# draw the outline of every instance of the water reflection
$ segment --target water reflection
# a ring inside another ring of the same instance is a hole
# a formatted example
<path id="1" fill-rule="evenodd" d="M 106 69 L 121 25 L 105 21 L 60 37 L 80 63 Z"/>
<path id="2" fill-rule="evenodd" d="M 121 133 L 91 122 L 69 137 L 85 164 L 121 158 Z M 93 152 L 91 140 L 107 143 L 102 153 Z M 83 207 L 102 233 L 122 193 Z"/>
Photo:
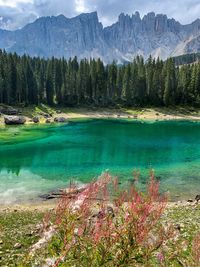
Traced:
<path id="1" fill-rule="evenodd" d="M 32 183 L 39 183 L 34 192 L 36 193 L 40 192 L 40 186 L 44 191 L 61 184 L 64 184 L 72 178 L 83 182 L 87 182 L 95 176 L 98 176 L 103 170 L 110 169 L 113 173 L 121 176 L 123 180 L 129 180 L 131 171 L 135 168 L 142 170 L 141 183 L 145 181 L 147 175 L 150 168 L 156 169 L 157 173 L 161 180 L 163 186 L 166 190 L 175 191 L 174 186 L 181 195 L 191 186 L 196 190 L 200 190 L 198 183 L 200 179 L 199 169 L 200 151 L 200 124 L 189 122 L 161 122 L 153 123 L 129 122 L 113 120 L 94 120 L 87 122 L 77 122 L 72 124 L 56 127 L 57 126 L 26 128 L 27 127 L 16 128 L 17 135 L 14 136 L 14 141 L 7 141 L 4 132 L 4 136 L 0 130 L 0 188 L 3 193 L 2 188 L 12 189 L 17 181 L 23 184 L 26 180 L 25 188 Z M 9 130 L 9 134 L 13 134 L 13 130 Z M 6 177 L 10 177 L 9 183 Z"/>

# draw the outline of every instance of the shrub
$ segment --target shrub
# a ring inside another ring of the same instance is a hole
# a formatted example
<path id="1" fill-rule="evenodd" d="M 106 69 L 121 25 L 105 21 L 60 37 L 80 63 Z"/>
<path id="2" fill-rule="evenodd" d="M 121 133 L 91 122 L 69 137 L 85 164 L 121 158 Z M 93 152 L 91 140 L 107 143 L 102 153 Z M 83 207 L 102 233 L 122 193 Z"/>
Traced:
<path id="1" fill-rule="evenodd" d="M 166 244 L 174 234 L 170 227 L 164 226 L 161 224 L 160 220 L 165 208 L 167 201 L 166 195 L 160 195 L 159 190 L 159 184 L 155 179 L 152 172 L 147 188 L 146 193 L 139 192 L 134 185 L 126 190 L 120 190 L 118 187 L 118 180 L 107 173 L 101 176 L 97 182 L 93 182 L 82 192 L 71 198 L 66 196 L 61 199 L 56 210 L 56 224 L 58 229 L 49 247 L 50 256 L 55 260 L 53 266 L 152 266 L 164 264 L 164 255 L 162 252 L 162 246 Z"/>

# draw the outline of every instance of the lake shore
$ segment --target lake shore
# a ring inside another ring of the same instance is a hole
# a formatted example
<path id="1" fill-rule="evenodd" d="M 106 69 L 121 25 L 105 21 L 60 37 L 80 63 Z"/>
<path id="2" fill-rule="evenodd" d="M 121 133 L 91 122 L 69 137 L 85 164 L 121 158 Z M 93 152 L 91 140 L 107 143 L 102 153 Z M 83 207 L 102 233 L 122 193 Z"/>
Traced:
<path id="1" fill-rule="evenodd" d="M 31 247 L 41 240 L 44 221 L 47 215 L 54 216 L 55 212 L 56 203 L 43 203 L 42 205 L 22 206 L 13 206 L 12 208 L 0 209 L 0 224 L 2 231 L 0 231 L 0 265 L 5 266 L 13 266 L 17 264 L 21 265 L 25 258 L 26 259 Z M 191 203 L 187 202 L 178 202 L 176 203 L 168 203 L 168 204 L 162 216 L 161 220 L 164 225 L 169 225 L 178 231 L 179 235 L 177 235 L 180 240 L 191 242 L 191 241 L 198 232 L 200 228 L 199 215 L 200 217 L 200 204 L 195 202 Z M 40 256 L 36 259 L 41 260 L 48 254 L 45 249 L 40 249 L 38 252 Z"/>
<path id="2" fill-rule="evenodd" d="M 46 105 L 42 105 L 37 107 L 36 106 L 25 108 L 19 108 L 20 114 L 26 118 L 26 124 L 34 124 L 33 120 L 32 122 L 33 117 L 38 117 L 40 123 L 44 125 L 47 121 L 50 122 L 54 122 L 54 119 L 59 117 L 67 119 L 103 119 L 109 118 L 114 119 L 114 118 L 118 119 L 141 120 L 153 120 L 157 121 L 168 120 L 189 120 L 200 121 L 200 109 L 188 107 L 164 108 L 132 108 L 128 109 L 124 108 L 119 109 L 99 108 L 52 108 Z M 7 115 L 2 115 L 0 118 L 0 126 L 4 126 L 4 117 Z"/>
<path id="3" fill-rule="evenodd" d="M 57 205 L 57 201 L 55 200 L 53 201 L 49 201 L 33 203 L 20 204 L 16 204 L 10 205 L 12 204 L 6 205 L 0 205 L 0 213 L 4 213 L 21 212 L 29 212 L 27 211 L 34 212 L 32 211 L 40 212 L 44 212 L 55 209 Z"/>
<path id="4" fill-rule="evenodd" d="M 13 266 L 20 263 L 27 257 L 27 253 L 33 245 L 37 243 L 41 238 L 42 224 L 44 220 L 50 214 L 55 214 L 56 206 L 57 208 L 58 199 L 45 201 L 41 199 L 41 200 L 19 205 L 14 204 L 6 205 L 0 205 L 0 265 L 5 266 Z M 93 110 L 83 109 L 62 109 L 58 111 L 57 109 L 38 110 L 38 108 L 33 108 L 31 109 L 23 109 L 21 114 L 27 118 L 27 124 L 34 124 L 30 121 L 33 116 L 40 116 L 40 124 L 44 124 L 46 119 L 43 115 L 49 114 L 52 123 L 56 117 L 63 117 L 69 120 L 78 119 L 105 119 L 109 118 L 113 119 L 140 120 L 154 121 L 173 120 L 185 120 L 200 121 L 200 114 L 199 110 L 179 110 L 175 111 L 168 109 L 132 109 L 128 110 L 106 109 L 97 109 Z M 175 229 L 179 229 L 180 233 L 180 239 L 186 240 L 186 236 L 189 241 L 191 241 L 195 234 L 199 231 L 200 227 L 199 217 L 200 215 L 200 204 L 193 200 L 188 202 L 186 197 L 184 201 L 167 202 L 167 207 L 162 217 L 162 220 L 165 225 L 171 224 Z M 3 134 L 5 128 L 3 128 L 4 122 L 3 117 L 1 117 L 2 132 Z M 43 258 L 43 251 L 39 251 L 38 254 Z"/>
<path id="5" fill-rule="evenodd" d="M 21 204 L 18 204 L 0 205 L 0 213 L 4 213 L 23 212 L 46 212 L 50 211 L 55 210 L 58 204 L 59 200 L 59 198 L 56 199 L 48 200 L 45 201 L 29 202 Z M 193 208 L 197 206 L 199 206 L 200 208 L 200 201 L 199 203 L 193 199 L 187 199 L 189 200 L 184 199 L 186 200 L 170 201 L 170 199 L 167 203 L 166 209 L 182 208 L 185 207 Z M 99 202 L 96 200 L 94 200 L 94 203 Z"/>

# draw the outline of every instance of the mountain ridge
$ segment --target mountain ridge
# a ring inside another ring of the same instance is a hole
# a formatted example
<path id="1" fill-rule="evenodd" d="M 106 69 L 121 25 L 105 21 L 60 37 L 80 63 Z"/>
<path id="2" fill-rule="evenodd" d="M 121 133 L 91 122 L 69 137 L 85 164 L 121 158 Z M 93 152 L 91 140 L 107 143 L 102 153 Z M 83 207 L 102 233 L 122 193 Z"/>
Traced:
<path id="1" fill-rule="evenodd" d="M 118 16 L 118 21 L 105 28 L 99 20 L 97 11 L 90 13 L 84 13 L 72 18 L 68 18 L 61 14 L 57 16 L 42 17 L 18 30 L 10 31 L 0 29 L 0 48 L 4 49 L 8 52 L 15 52 L 20 55 L 27 54 L 31 56 L 38 56 L 46 58 L 53 57 L 61 58 L 62 57 L 68 58 L 76 56 L 80 59 L 85 58 L 101 58 L 105 63 L 109 63 L 115 60 L 119 63 L 126 61 L 131 61 L 137 55 L 142 55 L 145 59 L 150 55 L 164 59 L 171 56 L 178 56 L 182 54 L 200 52 L 200 19 L 197 19 L 190 24 L 183 25 L 174 19 L 170 18 L 163 14 L 157 14 L 151 12 L 141 18 L 139 12 L 135 12 L 132 16 L 122 13 Z"/>

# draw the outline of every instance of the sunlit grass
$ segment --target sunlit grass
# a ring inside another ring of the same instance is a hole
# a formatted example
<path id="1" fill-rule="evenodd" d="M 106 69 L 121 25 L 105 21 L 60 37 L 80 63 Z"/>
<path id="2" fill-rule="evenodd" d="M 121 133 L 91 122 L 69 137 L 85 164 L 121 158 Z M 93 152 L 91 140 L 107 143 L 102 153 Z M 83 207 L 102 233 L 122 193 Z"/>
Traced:
<path id="1" fill-rule="evenodd" d="M 6 212 L 1 211 L 0 214 L 0 266 L 19 266 L 18 264 L 20 263 L 26 254 L 30 246 L 36 242 L 40 237 L 37 231 L 36 226 L 39 222 L 40 224 L 45 213 L 37 211 L 20 211 Z M 14 248 L 17 243 L 20 245 L 19 248 Z"/>

